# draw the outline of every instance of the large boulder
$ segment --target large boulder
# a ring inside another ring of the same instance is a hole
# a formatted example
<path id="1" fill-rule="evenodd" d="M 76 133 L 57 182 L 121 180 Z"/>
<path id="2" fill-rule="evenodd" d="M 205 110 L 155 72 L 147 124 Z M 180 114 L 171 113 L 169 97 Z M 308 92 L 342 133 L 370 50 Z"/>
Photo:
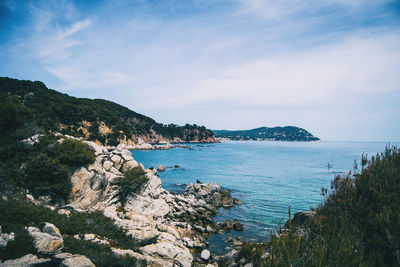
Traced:
<path id="1" fill-rule="evenodd" d="M 152 244 L 140 248 L 141 252 L 146 256 L 149 256 L 157 262 L 163 266 L 179 266 L 188 267 L 192 266 L 193 257 L 189 250 L 183 246 L 178 246 L 173 243 L 169 241 L 163 241 Z"/>
<path id="2" fill-rule="evenodd" d="M 36 255 L 30 254 L 28 254 L 20 258 L 9 260 L 7 260 L 2 263 L 0 263 L 0 266 L 5 267 L 19 267 L 48 266 L 52 266 L 51 263 L 51 259 L 40 258 L 40 260 Z"/>
<path id="3" fill-rule="evenodd" d="M 61 267 L 95 267 L 95 266 L 86 256 L 75 254 L 65 253 L 61 253 L 56 255 L 52 258 L 54 263 L 56 261 L 59 265 Z"/>
<path id="4" fill-rule="evenodd" d="M 60 232 L 57 227 L 50 223 L 45 223 L 43 230 L 47 232 L 40 231 L 40 229 L 36 227 L 28 227 L 27 230 L 29 234 L 33 239 L 34 247 L 40 254 L 45 255 L 51 255 L 55 254 L 60 253 L 63 247 L 63 240 L 61 236 Z"/>

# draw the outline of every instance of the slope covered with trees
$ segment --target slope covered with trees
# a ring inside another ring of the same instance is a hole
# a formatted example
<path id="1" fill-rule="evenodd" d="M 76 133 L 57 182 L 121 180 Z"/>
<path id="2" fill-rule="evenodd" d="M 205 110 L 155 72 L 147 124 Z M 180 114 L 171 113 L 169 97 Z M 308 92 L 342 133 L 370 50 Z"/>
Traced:
<path id="1" fill-rule="evenodd" d="M 215 130 L 213 131 L 216 137 L 225 138 L 233 140 L 263 140 L 286 141 L 315 141 L 320 140 L 319 138 L 314 136 L 306 130 L 298 127 L 292 126 L 287 126 L 285 127 L 271 127 L 273 128 L 266 127 L 262 127 L 249 130 L 239 130 L 235 131 L 223 130 Z"/>
<path id="2" fill-rule="evenodd" d="M 139 137 L 150 143 L 166 142 L 170 141 L 177 142 L 215 142 L 214 136 L 212 132 L 203 126 L 193 125 L 178 126 L 173 124 L 165 125 L 158 123 L 152 119 L 113 102 L 101 99 L 90 99 L 73 97 L 47 88 L 44 83 L 37 81 L 18 80 L 4 77 L 0 77 L 0 93 L 3 100 L 11 101 L 20 103 L 31 111 L 31 126 L 35 133 L 41 130 L 47 130 L 58 131 L 64 134 L 69 134 L 75 136 L 81 136 L 91 140 L 98 140 L 101 144 L 116 145 L 121 142 L 130 143 L 135 143 Z"/>

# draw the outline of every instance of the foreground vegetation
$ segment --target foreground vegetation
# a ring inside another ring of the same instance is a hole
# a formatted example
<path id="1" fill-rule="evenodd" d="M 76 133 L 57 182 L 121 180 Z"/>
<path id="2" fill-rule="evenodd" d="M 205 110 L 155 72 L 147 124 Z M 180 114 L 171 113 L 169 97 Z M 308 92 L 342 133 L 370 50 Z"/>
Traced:
<path id="1" fill-rule="evenodd" d="M 36 206 L 25 201 L 14 198 L 9 200 L 0 199 L 0 223 L 2 227 L 2 231 L 8 233 L 13 231 L 16 235 L 15 240 L 10 242 L 4 251 L 0 252 L 0 260 L 11 259 L 18 258 L 30 253 L 37 254 L 33 244 L 32 239 L 24 228 L 26 226 L 33 226 L 40 227 L 42 222 L 50 222 L 57 226 L 60 230 L 64 237 L 64 247 L 63 252 L 85 255 L 97 266 L 132 266 L 136 262 L 134 258 L 116 256 L 111 250 L 111 248 L 94 243 L 90 241 L 74 239 L 73 235 L 80 234 L 91 233 L 113 241 L 113 246 L 122 248 L 135 250 L 136 245 L 133 239 L 126 234 L 124 230 L 116 226 L 110 218 L 106 217 L 100 212 L 93 212 L 89 213 L 85 212 L 71 212 L 70 216 L 63 215 L 44 207 Z"/>
<path id="2" fill-rule="evenodd" d="M 360 170 L 355 165 L 354 172 L 343 176 L 337 176 L 332 183 L 329 195 L 326 189 L 322 189 L 322 194 L 326 196 L 325 203 L 316 209 L 315 215 L 309 218 L 305 224 L 299 228 L 289 220 L 288 228 L 275 235 L 271 234 L 270 241 L 262 243 L 246 243 L 240 251 L 239 257 L 244 258 L 246 262 L 252 262 L 257 266 L 400 266 L 400 149 L 392 147 L 368 161 L 363 155 Z"/>

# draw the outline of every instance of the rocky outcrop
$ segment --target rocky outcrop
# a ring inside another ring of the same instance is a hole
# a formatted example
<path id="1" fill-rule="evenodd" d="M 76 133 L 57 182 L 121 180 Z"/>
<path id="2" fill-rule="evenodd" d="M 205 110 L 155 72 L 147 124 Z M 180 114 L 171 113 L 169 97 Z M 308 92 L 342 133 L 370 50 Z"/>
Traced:
<path id="1" fill-rule="evenodd" d="M 233 207 L 238 204 L 242 204 L 240 201 L 232 197 L 229 190 L 222 190 L 218 183 L 203 184 L 199 182 L 193 184 L 189 184 L 186 188 L 184 192 L 185 196 L 193 196 L 197 199 L 203 199 L 206 203 L 211 205 L 217 208 L 223 207 L 225 208 L 229 208 Z"/>
<path id="2" fill-rule="evenodd" d="M 153 266 L 191 266 L 194 262 L 194 255 L 200 256 L 200 252 L 208 247 L 207 237 L 211 234 L 220 231 L 221 226 L 213 222 L 213 217 L 220 207 L 229 208 L 234 206 L 240 202 L 233 198 L 228 190 L 223 190 L 217 183 L 211 184 L 198 183 L 189 185 L 183 194 L 172 194 L 163 188 L 156 169 L 146 169 L 135 161 L 131 152 L 122 145 L 106 148 L 90 141 L 83 141 L 91 147 L 95 154 L 95 163 L 81 167 L 71 175 L 72 190 L 67 204 L 57 209 L 57 213 L 69 215 L 71 208 L 77 212 L 86 211 L 100 211 L 107 217 L 113 219 L 114 223 L 126 231 L 135 241 L 137 245 L 135 251 L 117 247 L 114 242 L 90 233 L 74 236 L 74 238 L 87 240 L 110 248 L 117 255 L 128 255 Z M 59 255 L 63 245 L 62 237 L 57 228 L 50 224 L 45 224 L 41 229 L 34 227 L 29 227 L 28 232 L 34 238 L 35 246 L 41 255 Z M 145 174 L 147 180 L 137 191 L 128 193 L 123 202 L 121 198 L 121 180 L 126 179 L 123 173 L 134 168 L 141 168 Z M 69 256 L 62 259 L 63 264 L 75 261 L 76 256 Z M 38 205 L 42 203 L 32 198 L 32 202 Z M 192 254 L 195 250 L 199 253 Z M 211 252 L 208 258 L 212 257 Z"/>
<path id="3" fill-rule="evenodd" d="M 11 260 L 7 260 L 2 263 L 0 261 L 0 266 L 5 267 L 22 267 L 22 266 L 26 267 L 41 266 L 39 265 L 46 266 L 51 266 L 51 259 L 38 258 L 36 255 L 30 254 L 28 254 L 24 256 L 23 257 Z"/>
<path id="4" fill-rule="evenodd" d="M 49 266 L 72 267 L 96 267 L 86 256 L 76 254 L 64 253 L 60 253 L 55 255 L 50 258 L 38 258 L 38 256 L 32 254 L 28 254 L 20 258 L 9 260 L 7 260 L 2 263 L 0 261 L 0 267 L 22 267 L 45 266 Z"/>

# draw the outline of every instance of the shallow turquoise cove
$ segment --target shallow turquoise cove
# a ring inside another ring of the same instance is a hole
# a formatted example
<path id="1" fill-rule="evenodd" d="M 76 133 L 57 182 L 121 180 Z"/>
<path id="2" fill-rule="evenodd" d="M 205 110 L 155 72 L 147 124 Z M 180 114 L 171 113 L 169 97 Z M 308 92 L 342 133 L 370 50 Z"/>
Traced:
<path id="1" fill-rule="evenodd" d="M 177 148 L 169 150 L 132 151 L 134 158 L 139 162 L 143 163 L 146 168 L 153 166 L 157 168 L 161 164 L 170 168 L 160 174 L 164 188 L 178 192 L 183 192 L 184 187 L 189 183 L 194 183 L 197 179 L 204 183 L 217 182 L 223 187 L 231 189 L 233 196 L 239 198 L 245 204 L 229 210 L 221 209 L 215 221 L 223 221 L 227 219 L 239 219 L 245 226 L 245 230 L 241 234 L 245 240 L 256 239 L 265 239 L 271 231 L 287 220 L 288 216 L 288 207 L 291 206 L 292 212 L 307 210 L 320 204 L 323 200 L 320 194 L 320 187 L 330 187 L 330 183 L 337 174 L 346 173 L 353 169 L 354 160 L 360 161 L 362 153 L 367 153 L 371 156 L 385 149 L 386 143 L 374 142 L 275 142 L 267 141 L 257 142 L 248 141 L 244 142 L 227 142 L 218 144 L 190 145 L 191 149 Z M 224 241 L 227 235 L 215 235 L 210 238 L 210 250 L 221 254 L 226 248 Z M 328 169 L 328 163 L 332 164 L 332 168 Z M 172 168 L 177 164 L 181 168 Z M 232 231 L 231 235 L 238 234 Z"/>

